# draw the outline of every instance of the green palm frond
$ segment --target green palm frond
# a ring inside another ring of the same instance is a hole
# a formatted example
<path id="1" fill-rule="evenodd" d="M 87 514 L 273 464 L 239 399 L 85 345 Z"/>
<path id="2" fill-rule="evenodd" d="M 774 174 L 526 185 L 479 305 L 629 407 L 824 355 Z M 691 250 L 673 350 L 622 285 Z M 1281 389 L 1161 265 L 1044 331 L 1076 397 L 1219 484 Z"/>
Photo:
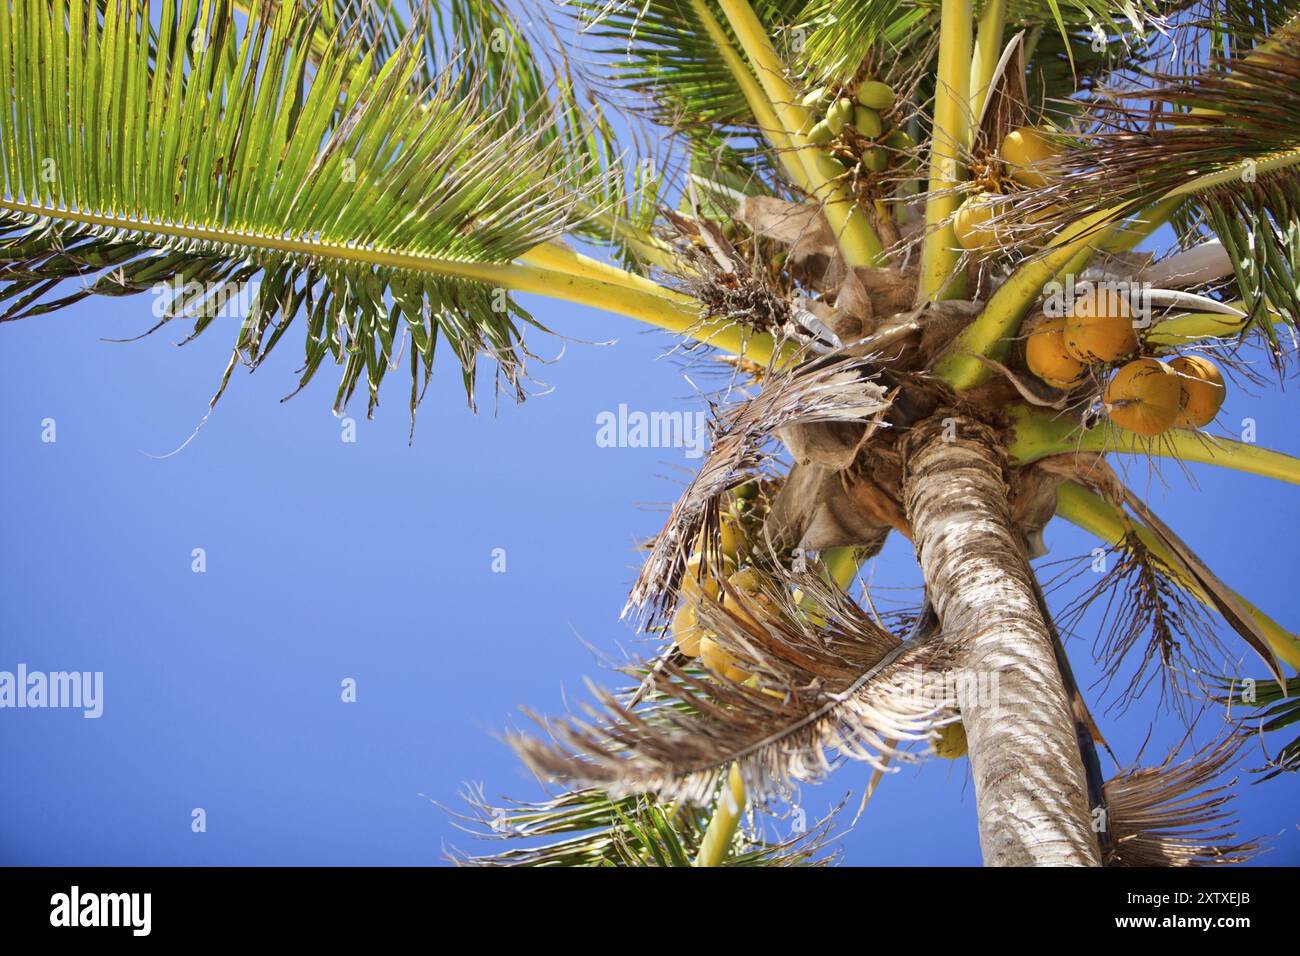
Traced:
<path id="1" fill-rule="evenodd" d="M 804 51 L 804 58 L 819 74 L 847 80 L 878 47 L 898 49 L 938 29 L 940 0 L 901 4 L 893 0 L 810 0 L 800 21 L 812 24 Z M 1106 0 L 1014 0 L 1007 5 L 1006 23 L 1012 30 L 1021 28 L 1041 33 L 1034 41 L 1048 63 L 1053 50 L 1064 52 L 1065 70 L 1061 83 L 1048 87 L 1055 92 L 1073 86 L 1070 70 L 1086 73 L 1094 36 L 1103 35 L 1108 46 L 1126 47 L 1159 19 L 1160 4 L 1154 0 L 1127 0 L 1117 3 Z M 1117 51 L 1107 51 L 1109 56 L 1119 55 Z"/>
<path id="2" fill-rule="evenodd" d="M 1278 731 L 1300 724 L 1300 677 L 1292 677 L 1284 683 L 1274 680 L 1231 680 L 1224 678 L 1219 681 L 1223 694 L 1215 699 L 1229 706 L 1232 711 L 1244 706 L 1255 711 L 1245 720 L 1260 734 Z M 1271 779 L 1283 773 L 1300 771 L 1300 735 L 1286 743 L 1258 772 L 1264 773 L 1260 781 Z"/>
<path id="3" fill-rule="evenodd" d="M 6 193 L 0 204 L 0 279 L 6 320 L 57 309 L 91 294 L 131 294 L 172 282 L 178 287 L 200 283 L 217 300 L 228 286 L 260 277 L 221 388 L 238 360 L 256 368 L 300 314 L 306 317 L 306 352 L 300 388 L 329 356 L 344 369 L 335 407 L 342 408 L 364 377 L 373 411 L 382 379 L 410 339 L 411 406 L 418 404 L 441 336 L 459 359 L 472 402 L 477 355 L 490 354 L 516 395 L 523 397 L 521 324 L 533 321 L 510 296 L 512 259 L 569 229 L 583 197 L 557 169 L 560 144 L 535 131 L 502 136 L 498 115 L 484 111 L 480 97 L 463 95 L 465 77 L 447 72 L 428 90 L 419 87 L 421 24 L 381 63 L 358 49 L 358 33 L 337 31 L 310 56 L 319 28 L 319 11 L 292 3 L 260 4 L 241 35 L 230 3 L 177 0 L 163 5 L 158 56 L 148 57 L 148 12 L 128 0 L 108 3 L 102 22 L 81 3 L 14 0 L 0 11 L 0 69 L 14 93 L 13 110 L 0 116 L 0 152 Z M 215 316 L 189 308 L 195 335 L 214 324 Z"/>
<path id="4" fill-rule="evenodd" d="M 744 172 L 748 166 L 769 175 L 776 168 L 757 133 L 760 126 L 727 64 L 698 17 L 691 0 L 577 0 L 572 9 L 590 48 L 588 52 L 605 83 L 619 93 L 632 96 L 633 108 L 655 124 L 682 134 L 693 153 L 728 162 L 734 172 Z M 773 33 L 793 22 L 803 0 L 768 0 L 754 4 L 755 11 Z M 704 4 L 728 37 L 735 41 L 725 18 L 714 0 Z"/>
<path id="5" fill-rule="evenodd" d="M 572 230 L 586 240 L 614 247 L 627 267 L 638 268 L 654 258 L 651 231 L 656 213 L 654 184 L 636 181 L 641 171 L 625 169 L 625 154 L 645 152 L 639 141 L 625 148 L 592 93 L 579 85 L 563 48 L 530 23 L 525 26 L 507 4 L 498 0 L 422 0 L 416 4 L 419 22 L 425 25 L 418 75 L 423 86 L 432 86 L 445 75 L 458 77 L 454 93 L 466 99 L 478 99 L 484 113 L 493 116 L 500 136 L 515 137 L 521 132 L 536 136 L 539 144 L 560 147 L 551 153 L 557 175 L 569 175 L 574 189 L 583 194 L 580 204 L 587 215 Z M 323 10 L 320 40 L 336 28 L 358 33 L 357 53 L 373 51 L 378 66 L 394 53 L 410 30 L 402 13 L 389 1 L 342 0 L 332 15 Z M 237 7 L 250 14 L 257 4 L 252 0 L 238 0 Z"/>
<path id="6" fill-rule="evenodd" d="M 459 815 L 461 828 L 481 839 L 525 843 L 493 854 L 475 855 L 455 851 L 451 858 L 460 865 L 493 867 L 610 866 L 691 866 L 700 849 L 711 815 L 709 809 L 680 804 L 666 805 L 646 796 L 630 796 L 616 801 L 598 789 L 571 790 L 544 802 L 512 802 L 506 806 L 491 805 L 476 787 L 462 792 L 470 813 Z M 837 854 L 825 852 L 834 813 L 787 840 L 770 842 L 742 829 L 738 831 L 720 865 L 732 867 L 759 867 L 822 866 L 832 862 Z"/>

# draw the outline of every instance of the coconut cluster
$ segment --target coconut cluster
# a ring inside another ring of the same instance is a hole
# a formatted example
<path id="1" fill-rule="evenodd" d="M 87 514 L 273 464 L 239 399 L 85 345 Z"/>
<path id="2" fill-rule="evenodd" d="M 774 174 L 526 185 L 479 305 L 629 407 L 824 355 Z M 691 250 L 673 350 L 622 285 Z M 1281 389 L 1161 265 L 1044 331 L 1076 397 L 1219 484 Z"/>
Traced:
<path id="1" fill-rule="evenodd" d="M 954 215 L 953 227 L 957 242 L 967 251 L 981 255 L 992 255 L 1015 240 L 1004 223 L 995 221 L 999 215 L 1003 193 L 988 189 L 967 198 Z M 999 152 L 1000 161 L 1010 172 L 1011 178 L 1025 187 L 1038 188 L 1045 185 L 1061 150 L 1049 137 L 1048 131 L 1027 127 L 1014 130 L 1005 137 Z M 1031 222 L 1040 222 L 1051 217 L 1052 209 L 1035 214 Z"/>
<path id="2" fill-rule="evenodd" d="M 890 85 L 874 80 L 864 80 L 852 96 L 828 86 L 816 88 L 803 97 L 802 104 L 809 112 L 809 121 L 801 132 L 811 144 L 831 149 L 836 155 L 824 154 L 818 161 L 828 178 L 835 178 L 848 171 L 841 160 L 858 161 L 869 171 L 875 173 L 885 172 L 889 164 L 889 150 L 909 150 L 917 144 L 903 129 L 888 130 L 887 117 L 893 110 L 896 95 Z M 877 144 L 858 151 L 833 146 L 849 128 L 862 137 Z"/>
<path id="3" fill-rule="evenodd" d="M 680 602 L 670 624 L 670 634 L 679 651 L 687 657 L 699 659 L 712 674 L 740 683 L 752 677 L 698 619 L 699 603 L 705 598 L 727 604 L 728 599 L 721 582 L 724 578 L 731 591 L 743 594 L 746 602 L 761 609 L 772 603 L 765 592 L 762 572 L 748 561 L 751 544 L 755 541 L 768 507 L 767 497 L 760 483 L 751 481 L 738 486 L 730 493 L 727 507 L 720 512 L 720 555 L 713 566 L 705 562 L 702 547 L 698 543 L 690 556 L 679 588 Z M 736 601 L 731 610 L 737 618 L 759 626 L 749 610 Z"/>
<path id="4" fill-rule="evenodd" d="M 1171 428 L 1202 428 L 1216 417 L 1226 394 L 1222 374 L 1212 361 L 1200 355 L 1180 356 L 1167 361 L 1153 356 L 1140 356 L 1141 344 L 1125 297 L 1094 290 L 1078 298 L 1064 318 L 1044 319 L 1030 330 L 1025 345 L 1025 363 L 1031 372 L 1052 387 L 1069 390 L 1083 381 L 1091 367 L 1123 362 L 1111 378 L 1102 396 L 1111 420 L 1123 428 L 1146 437 L 1156 437 Z"/>

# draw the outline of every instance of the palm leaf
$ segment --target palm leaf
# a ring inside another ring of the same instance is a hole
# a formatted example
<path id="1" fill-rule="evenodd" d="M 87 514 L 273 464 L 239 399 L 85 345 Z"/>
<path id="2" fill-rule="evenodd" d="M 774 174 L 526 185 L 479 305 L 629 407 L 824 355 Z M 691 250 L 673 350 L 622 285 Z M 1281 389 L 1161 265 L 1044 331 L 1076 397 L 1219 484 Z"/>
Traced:
<path id="1" fill-rule="evenodd" d="M 451 858 L 460 865 L 489 867 L 616 866 L 689 866 L 699 851 L 711 815 L 708 809 L 681 804 L 667 805 L 645 796 L 631 796 L 616 800 L 598 789 L 573 790 L 541 802 L 511 802 L 503 806 L 490 804 L 479 789 L 469 788 L 463 794 L 470 812 L 459 815 L 461 828 L 483 840 L 524 843 L 492 854 L 472 855 L 457 851 Z M 834 814 L 785 841 L 770 842 L 741 830 L 720 865 L 734 867 L 827 865 L 835 856 L 823 854 Z"/>
<path id="2" fill-rule="evenodd" d="M 1246 862 L 1260 853 L 1263 845 L 1257 840 L 1239 840 L 1232 829 L 1235 824 L 1227 808 L 1233 796 L 1229 789 L 1234 781 L 1220 782 L 1219 778 L 1239 759 L 1242 738 L 1230 736 L 1206 747 L 1179 762 L 1174 751 L 1158 766 L 1145 768 L 1136 766 L 1107 781 L 1104 788 L 1111 840 L 1104 865 L 1117 867 L 1222 865 Z"/>
<path id="3" fill-rule="evenodd" d="M 1276 680 L 1263 680 L 1244 682 L 1221 678 L 1219 682 L 1224 694 L 1215 699 L 1231 707 L 1248 707 L 1254 710 L 1248 721 L 1260 733 L 1270 733 L 1300 724 L 1300 678 L 1291 678 L 1283 682 Z M 1300 771 L 1300 735 L 1284 745 L 1275 757 L 1257 771 L 1263 774 L 1260 781 L 1271 779 L 1283 773 Z"/>
<path id="4" fill-rule="evenodd" d="M 484 111 L 480 97 L 463 95 L 465 77 L 447 72 L 429 89 L 419 87 L 421 24 L 381 63 L 360 50 L 358 33 L 336 31 L 312 54 L 320 13 L 294 3 L 259 4 L 241 36 L 230 4 L 177 0 L 163 5 L 158 55 L 149 59 L 147 12 L 129 0 L 108 3 L 102 22 L 79 3 L 14 0 L 0 9 L 0 69 L 14 92 L 13 113 L 0 116 L 0 152 L 6 191 L 0 203 L 0 270 L 7 320 L 60 308 L 87 295 L 137 293 L 160 283 L 221 285 L 261 278 L 221 387 L 238 360 L 256 368 L 299 314 L 307 317 L 303 386 L 328 356 L 344 368 L 335 407 L 342 408 L 364 378 L 373 412 L 381 380 L 409 337 L 412 412 L 431 371 L 436 341 L 442 336 L 457 355 L 472 402 L 477 355 L 491 355 L 515 394 L 522 397 L 520 324 L 533 321 L 508 295 L 510 260 L 565 231 L 577 217 L 571 183 L 555 172 L 557 148 L 535 132 L 501 136 L 498 115 Z M 213 325 L 214 316 L 199 314 L 194 334 Z M 75 281 L 76 290 L 53 300 L 47 295 Z"/>
<path id="5" fill-rule="evenodd" d="M 658 125 L 680 134 L 688 142 L 689 152 L 713 162 L 728 160 L 730 172 L 743 173 L 750 169 L 771 177 L 777 168 L 757 133 L 760 127 L 727 64 L 702 25 L 689 0 L 579 0 L 571 7 L 588 45 L 589 72 L 600 76 L 599 82 L 632 102 L 634 110 Z M 755 12 L 773 32 L 793 22 L 802 0 L 768 0 L 754 4 Z M 734 43 L 734 36 L 714 0 L 707 0 L 707 8 Z"/>
<path id="6" fill-rule="evenodd" d="M 818 74 L 846 81 L 882 47 L 894 50 L 904 48 L 938 29 L 940 4 L 937 0 L 921 0 L 903 5 L 894 0 L 811 0 L 799 21 L 813 25 L 804 48 L 804 58 Z M 1103 0 L 1014 0 L 1008 4 L 1006 23 L 1013 28 L 1047 28 L 1035 42 L 1048 57 L 1053 49 L 1063 51 L 1066 69 L 1061 80 L 1069 79 L 1071 73 L 1087 73 L 1087 69 L 1074 70 L 1076 54 L 1086 59 L 1093 39 L 1090 29 L 1094 24 L 1125 47 L 1158 18 L 1159 3 L 1154 0 L 1125 0 L 1119 4 Z M 1049 87 L 1057 92 L 1073 83 Z"/>
<path id="7" fill-rule="evenodd" d="M 765 573 L 761 594 L 746 594 L 724 583 L 722 599 L 701 597 L 696 609 L 701 628 L 750 676 L 742 684 L 709 674 L 675 654 L 637 669 L 648 674 L 645 694 L 633 702 L 593 687 L 598 706 L 587 706 L 584 715 L 551 722 L 529 714 L 552 735 L 552 742 L 517 734 L 509 740 L 528 766 L 542 778 L 599 788 L 618 797 L 647 793 L 695 804 L 707 803 L 733 764 L 739 768 L 746 792 L 758 803 L 774 796 L 787 799 L 794 781 L 819 780 L 844 759 L 861 760 L 878 769 L 921 758 L 909 745 L 935 739 L 941 727 L 953 721 L 951 693 L 943 693 L 952 648 L 933 638 L 933 619 L 923 613 L 905 642 L 866 615 L 845 593 L 813 572 L 790 572 L 774 568 Z"/>

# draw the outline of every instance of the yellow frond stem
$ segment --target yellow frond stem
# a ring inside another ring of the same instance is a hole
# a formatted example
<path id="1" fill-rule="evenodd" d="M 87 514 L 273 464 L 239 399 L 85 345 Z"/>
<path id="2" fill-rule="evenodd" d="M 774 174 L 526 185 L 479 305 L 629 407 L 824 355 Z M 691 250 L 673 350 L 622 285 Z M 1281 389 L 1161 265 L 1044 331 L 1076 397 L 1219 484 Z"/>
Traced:
<path id="1" fill-rule="evenodd" d="M 756 78 L 732 44 L 722 27 L 703 0 L 691 0 L 692 10 L 703 25 L 707 34 L 724 61 L 755 116 L 764 136 L 773 147 L 792 181 L 801 189 L 811 194 L 815 191 L 804 162 L 782 125 L 777 113 Z"/>
<path id="2" fill-rule="evenodd" d="M 1182 195 L 1157 201 L 1141 210 L 1131 219 L 1116 228 L 1106 241 L 1101 243 L 1101 249 L 1112 253 L 1130 251 L 1168 221 L 1176 210 L 1186 201 Z"/>
<path id="3" fill-rule="evenodd" d="M 1007 0 L 986 0 L 977 28 L 971 68 L 970 95 L 970 116 L 973 123 L 978 121 L 990 91 L 993 74 L 1002 53 L 1006 20 Z"/>
<path id="4" fill-rule="evenodd" d="M 694 866 L 699 867 L 713 867 L 720 866 L 733 842 L 746 801 L 746 793 L 738 764 L 733 764 L 718 800 L 717 806 L 705 832 Z"/>
<path id="5" fill-rule="evenodd" d="M 824 210 L 845 260 L 851 266 L 876 266 L 885 264 L 883 246 L 865 216 L 842 185 L 825 175 L 816 160 L 820 151 L 807 142 L 801 131 L 805 129 L 809 118 L 807 110 L 796 100 L 796 93 L 785 78 L 784 68 L 762 24 L 747 0 L 718 0 L 786 135 L 796 149 L 814 196 L 824 204 Z"/>
<path id="6" fill-rule="evenodd" d="M 505 289 L 555 298 L 631 317 L 764 364 L 776 355 L 776 341 L 767 333 L 753 333 L 734 323 L 701 322 L 698 303 L 689 296 L 656 286 L 654 293 L 587 274 L 577 275 L 527 264 L 471 262 L 329 242 L 252 234 L 191 224 L 179 225 L 49 207 L 0 198 L 0 209 L 148 235 L 227 244 L 249 249 L 291 254 L 481 282 Z M 780 357 L 785 362 L 795 353 L 792 346 L 786 346 Z"/>
<path id="7" fill-rule="evenodd" d="M 1012 465 L 1023 465 L 1054 454 L 1087 452 L 1148 455 L 1222 467 L 1300 485 L 1300 459 L 1252 444 L 1218 437 L 1191 430 L 1171 429 L 1155 439 L 1145 439 L 1105 421 L 1086 431 L 1080 430 L 1078 422 L 1020 404 L 1009 409 L 1014 425 L 1014 437 L 1008 449 Z"/>
<path id="8" fill-rule="evenodd" d="M 543 268 L 578 276 L 582 276 L 673 300 L 681 301 L 681 295 L 651 280 L 579 253 L 557 242 L 547 242 L 535 247 L 520 257 L 520 261 Z"/>
<path id="9" fill-rule="evenodd" d="M 925 212 L 925 237 L 923 241 L 917 297 L 918 304 L 944 298 L 961 298 L 965 293 L 965 276 L 958 271 L 960 250 L 950 221 L 962 198 L 954 191 L 963 179 L 961 157 L 968 141 L 972 44 L 972 9 L 970 0 L 942 0 L 940 44 L 930 156 L 929 189 Z"/>

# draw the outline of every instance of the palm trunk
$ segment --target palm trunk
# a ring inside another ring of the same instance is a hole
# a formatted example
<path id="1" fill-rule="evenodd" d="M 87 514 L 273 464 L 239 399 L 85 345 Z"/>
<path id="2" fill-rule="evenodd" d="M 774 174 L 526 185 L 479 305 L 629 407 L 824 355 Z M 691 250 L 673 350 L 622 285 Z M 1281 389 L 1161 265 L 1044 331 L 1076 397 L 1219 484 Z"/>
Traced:
<path id="1" fill-rule="evenodd" d="M 995 433 L 978 422 L 955 416 L 921 423 L 909 437 L 906 452 L 905 503 L 929 596 L 939 616 L 946 640 L 959 642 L 958 702 L 967 737 L 978 806 L 980 839 L 985 865 L 1100 865 L 1086 797 L 1086 779 L 1064 688 L 1047 631 L 1035 600 L 1030 568 L 1010 518 L 1009 489 L 1004 475 L 1006 456 Z"/>

